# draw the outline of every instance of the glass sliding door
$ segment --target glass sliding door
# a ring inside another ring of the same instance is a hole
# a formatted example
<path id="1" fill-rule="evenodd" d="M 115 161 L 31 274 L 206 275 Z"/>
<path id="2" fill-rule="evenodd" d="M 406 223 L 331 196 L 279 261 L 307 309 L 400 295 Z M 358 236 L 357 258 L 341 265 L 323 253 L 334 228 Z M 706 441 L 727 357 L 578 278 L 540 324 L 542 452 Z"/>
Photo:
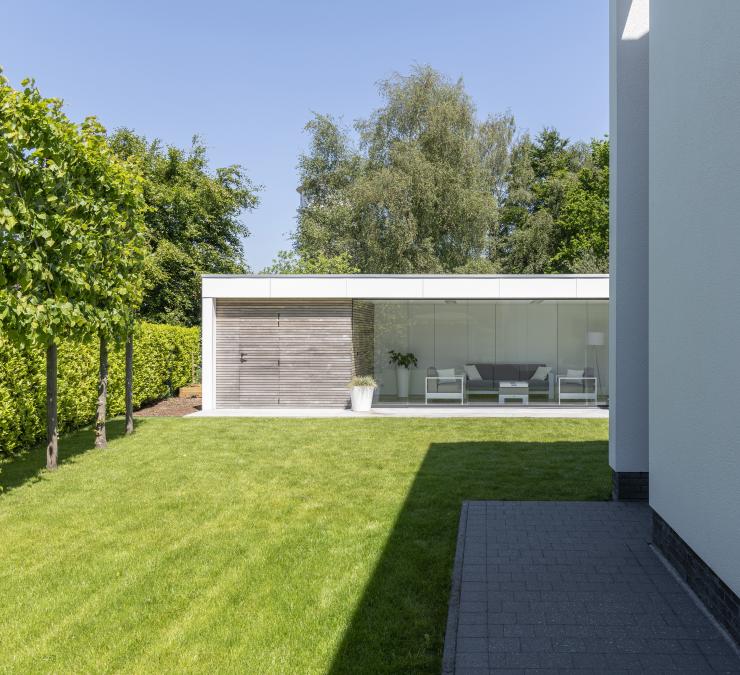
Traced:
<path id="1" fill-rule="evenodd" d="M 519 300 L 375 301 L 375 376 L 380 385 L 378 401 L 379 405 L 428 405 L 453 402 L 468 405 L 592 405 L 605 402 L 608 390 L 608 301 L 542 300 Z M 389 361 L 389 350 L 414 354 L 418 365 L 411 370 L 408 397 L 398 396 L 397 370 Z M 461 402 L 454 396 L 429 397 L 430 382 L 446 394 L 465 388 Z"/>

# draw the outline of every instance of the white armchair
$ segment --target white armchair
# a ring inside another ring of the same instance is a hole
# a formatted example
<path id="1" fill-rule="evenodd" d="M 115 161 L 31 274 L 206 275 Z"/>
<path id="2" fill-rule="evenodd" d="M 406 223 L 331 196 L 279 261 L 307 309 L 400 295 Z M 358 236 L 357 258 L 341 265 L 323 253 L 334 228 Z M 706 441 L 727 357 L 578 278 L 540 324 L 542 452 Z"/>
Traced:
<path id="1" fill-rule="evenodd" d="M 425 379 L 425 404 L 428 404 L 430 400 L 448 400 L 459 401 L 460 405 L 464 404 L 465 374 L 453 368 L 449 369 L 437 369 L 432 367 L 427 370 L 427 375 Z"/>

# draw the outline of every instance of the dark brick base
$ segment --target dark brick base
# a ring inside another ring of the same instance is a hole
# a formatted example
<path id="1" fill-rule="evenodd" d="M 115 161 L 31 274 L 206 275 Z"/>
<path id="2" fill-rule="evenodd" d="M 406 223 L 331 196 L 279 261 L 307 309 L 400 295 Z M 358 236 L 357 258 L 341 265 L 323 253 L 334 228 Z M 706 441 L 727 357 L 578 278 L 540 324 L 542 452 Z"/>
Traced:
<path id="1" fill-rule="evenodd" d="M 653 542 L 672 566 L 698 597 L 714 617 L 727 631 L 740 647 L 740 599 L 657 513 L 653 511 L 653 523 L 652 534 Z"/>
<path id="2" fill-rule="evenodd" d="M 612 496 L 614 500 L 623 501 L 648 501 L 649 472 L 620 472 L 612 471 Z"/>

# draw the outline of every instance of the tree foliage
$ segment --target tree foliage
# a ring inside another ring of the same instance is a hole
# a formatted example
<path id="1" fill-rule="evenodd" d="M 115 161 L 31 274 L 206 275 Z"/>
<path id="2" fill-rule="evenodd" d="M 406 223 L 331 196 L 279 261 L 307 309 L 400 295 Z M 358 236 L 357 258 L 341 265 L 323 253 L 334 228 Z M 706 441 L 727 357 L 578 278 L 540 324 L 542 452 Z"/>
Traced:
<path id="1" fill-rule="evenodd" d="M 184 325 L 196 325 L 200 320 L 200 273 L 243 273 L 247 271 L 243 253 L 243 240 L 250 234 L 240 218 L 243 211 L 254 209 L 258 203 L 258 189 L 250 180 L 242 166 L 234 165 L 210 171 L 205 144 L 196 136 L 187 151 L 173 146 L 165 146 L 158 140 L 151 142 L 128 129 L 119 129 L 110 136 L 110 145 L 120 157 L 136 162 L 143 176 L 143 192 L 147 207 L 146 222 L 151 233 L 152 255 L 147 258 L 145 270 L 145 290 L 141 311 L 142 318 L 157 322 Z"/>
<path id="2" fill-rule="evenodd" d="M 321 252 L 313 257 L 303 256 L 295 251 L 279 251 L 277 256 L 272 265 L 261 271 L 265 274 L 357 274 L 360 270 L 351 263 L 346 252 L 330 257 Z"/>
<path id="3" fill-rule="evenodd" d="M 122 337 L 130 329 L 132 313 L 141 301 L 141 267 L 147 251 L 141 181 L 129 163 L 116 157 L 108 144 L 104 128 L 92 117 L 77 125 L 68 119 L 62 109 L 62 100 L 43 98 L 32 80 L 24 80 L 18 92 L 0 74 L 0 294 L 0 326 L 20 346 L 43 344 L 46 348 L 47 468 L 56 469 L 58 452 L 57 345 L 62 337 L 81 339 L 100 337 L 99 420 L 96 445 L 105 446 L 105 420 L 107 381 L 107 342 L 110 337 Z"/>
<path id="4" fill-rule="evenodd" d="M 577 273 L 608 272 L 609 243 L 609 141 L 596 139 L 591 142 L 586 160 L 577 175 L 577 180 L 569 187 L 559 219 L 560 239 L 558 243 L 558 250 L 553 259 L 552 268 Z"/>
<path id="5" fill-rule="evenodd" d="M 140 181 L 131 166 L 117 159 L 108 146 L 104 128 L 92 117 L 77 125 L 64 116 L 61 100 L 42 97 L 32 80 L 24 80 L 21 90 L 15 90 L 0 74 L 0 323 L 5 333 L 21 344 L 54 344 L 64 335 L 83 338 L 105 332 L 124 330 L 127 321 L 126 310 L 140 301 L 140 280 L 136 273 L 147 251 L 143 218 L 143 201 Z"/>
<path id="6" fill-rule="evenodd" d="M 498 255 L 508 273 L 608 272 L 608 140 L 594 140 L 589 144 L 571 143 L 554 129 L 545 129 L 533 140 L 525 133 L 513 146 L 507 181 L 507 190 L 501 210 L 501 234 Z"/>
<path id="7" fill-rule="evenodd" d="M 451 82 L 429 67 L 420 67 L 405 77 L 397 75 L 379 84 L 383 105 L 350 131 L 328 115 L 315 115 L 305 127 L 310 136 L 310 148 L 298 159 L 302 200 L 294 242 L 296 260 L 334 259 L 344 255 L 354 268 L 365 273 L 494 273 L 607 272 L 608 266 L 608 140 L 595 140 L 588 144 L 571 142 L 549 127 L 533 138 L 527 132 L 515 138 L 514 118 L 508 113 L 481 121 L 461 81 Z M 296 271 L 299 265 L 276 265 L 269 270 Z"/>
<path id="8" fill-rule="evenodd" d="M 474 106 L 461 81 L 451 83 L 429 67 L 421 67 L 406 77 L 398 75 L 379 84 L 384 105 L 355 126 L 359 141 L 355 147 L 349 133 L 328 116 L 317 115 L 306 127 L 312 137 L 311 148 L 299 161 L 303 203 L 295 236 L 295 249 L 312 257 L 321 252 L 330 258 L 345 253 L 353 265 L 363 271 L 390 273 L 452 271 L 486 254 L 497 217 L 496 193 L 504 176 L 514 124 L 509 115 L 478 121 Z"/>

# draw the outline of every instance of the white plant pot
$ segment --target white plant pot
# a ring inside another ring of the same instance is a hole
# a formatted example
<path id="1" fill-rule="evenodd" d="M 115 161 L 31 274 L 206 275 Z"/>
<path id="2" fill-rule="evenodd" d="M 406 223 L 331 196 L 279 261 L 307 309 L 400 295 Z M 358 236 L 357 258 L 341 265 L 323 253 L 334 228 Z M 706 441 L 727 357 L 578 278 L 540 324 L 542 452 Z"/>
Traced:
<path id="1" fill-rule="evenodd" d="M 370 411 L 372 405 L 374 388 L 370 386 L 356 386 L 351 388 L 351 410 L 357 412 L 365 412 Z"/>
<path id="2" fill-rule="evenodd" d="M 396 370 L 397 376 L 397 394 L 399 398 L 408 398 L 409 394 L 409 390 L 410 372 L 408 368 L 400 366 Z"/>

